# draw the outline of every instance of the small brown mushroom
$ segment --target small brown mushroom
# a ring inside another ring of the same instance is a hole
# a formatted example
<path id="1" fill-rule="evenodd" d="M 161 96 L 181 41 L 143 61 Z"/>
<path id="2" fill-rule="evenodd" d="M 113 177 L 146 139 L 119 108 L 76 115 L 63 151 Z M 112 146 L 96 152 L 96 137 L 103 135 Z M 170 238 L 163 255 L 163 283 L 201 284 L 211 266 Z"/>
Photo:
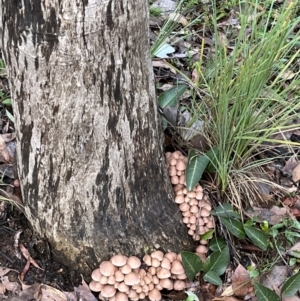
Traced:
<path id="1" fill-rule="evenodd" d="M 165 254 L 161 251 L 158 250 L 156 251 L 150 254 L 152 255 L 149 255 L 153 258 L 155 258 L 159 260 L 160 261 L 163 259 L 164 255 Z"/>
<path id="2" fill-rule="evenodd" d="M 100 265 L 100 270 L 101 274 L 107 277 L 114 274 L 114 272 L 118 269 L 109 261 L 103 261 Z"/>
<path id="3" fill-rule="evenodd" d="M 171 270 L 171 265 L 170 260 L 166 257 L 164 257 L 161 262 L 161 267 L 166 269 Z"/>
<path id="4" fill-rule="evenodd" d="M 135 256 L 132 256 L 128 258 L 126 264 L 129 265 L 132 269 L 136 269 L 140 267 L 141 266 L 141 262 L 139 258 Z"/>
<path id="5" fill-rule="evenodd" d="M 151 262 L 151 266 L 156 268 L 160 266 L 160 261 L 156 258 L 152 258 Z"/>
<path id="6" fill-rule="evenodd" d="M 117 270 L 114 275 L 115 276 L 115 280 L 118 282 L 122 282 L 124 279 L 124 274 L 119 270 Z"/>
<path id="7" fill-rule="evenodd" d="M 130 273 L 126 275 L 125 275 L 124 279 L 124 283 L 129 286 L 133 286 L 134 285 L 139 284 L 140 280 L 140 275 L 136 273 L 132 272 Z"/>
<path id="8" fill-rule="evenodd" d="M 164 288 L 170 290 L 174 289 L 173 288 L 173 281 L 171 279 L 167 278 L 165 279 L 161 279 L 160 281 L 160 285 Z"/>
<path id="9" fill-rule="evenodd" d="M 117 255 L 112 256 L 110 260 L 113 265 L 117 267 L 121 267 L 126 264 L 127 258 L 126 256 L 119 254 Z"/>
<path id="10" fill-rule="evenodd" d="M 92 280 L 89 284 L 89 288 L 93 291 L 95 292 L 99 292 L 103 289 L 104 285 L 103 286 L 100 282 Z"/>
<path id="11" fill-rule="evenodd" d="M 110 285 L 105 285 L 101 291 L 101 295 L 105 298 L 108 298 L 113 297 L 116 293 L 116 288 L 115 290 L 114 286 Z"/>
<path id="12" fill-rule="evenodd" d="M 196 249 L 196 253 L 206 254 L 208 252 L 208 248 L 207 247 L 203 245 L 199 245 Z"/>
<path id="13" fill-rule="evenodd" d="M 121 282 L 120 284 L 119 282 L 118 289 L 120 292 L 124 292 L 125 293 L 129 291 L 129 286 L 127 285 L 123 282 Z"/>
<path id="14" fill-rule="evenodd" d="M 150 255 L 145 255 L 143 258 L 144 263 L 148 266 L 151 266 L 151 259 L 152 259 Z"/>
<path id="15" fill-rule="evenodd" d="M 131 267 L 128 265 L 126 264 L 120 268 L 120 271 L 125 275 L 131 273 L 132 271 Z"/>
<path id="16" fill-rule="evenodd" d="M 91 278 L 95 281 L 100 281 L 100 279 L 102 275 L 100 271 L 100 268 L 95 269 L 92 273 Z"/>
<path id="17" fill-rule="evenodd" d="M 171 275 L 171 274 L 170 270 L 169 270 L 165 268 L 161 268 L 157 273 L 157 277 L 160 279 L 165 279 L 170 277 Z"/>
<path id="18" fill-rule="evenodd" d="M 165 254 L 165 257 L 169 259 L 170 263 L 171 263 L 177 258 L 177 254 L 174 252 L 169 252 Z"/>
<path id="19" fill-rule="evenodd" d="M 128 301 L 128 297 L 126 293 L 122 292 L 117 292 L 115 296 L 115 301 Z"/>
<path id="20" fill-rule="evenodd" d="M 186 285 L 184 281 L 182 280 L 175 280 L 174 283 L 173 289 L 176 290 L 184 290 L 186 287 Z"/>
<path id="21" fill-rule="evenodd" d="M 107 280 L 107 284 L 114 285 L 116 281 L 115 278 L 115 277 L 116 276 L 112 275 L 110 276 L 109 276 Z"/>
<path id="22" fill-rule="evenodd" d="M 182 264 L 179 260 L 174 260 L 172 263 L 171 273 L 175 275 L 177 275 L 181 274 L 185 272 Z"/>
<path id="23" fill-rule="evenodd" d="M 149 296 L 150 301 L 160 301 L 162 297 L 160 291 L 156 288 L 153 289 L 153 290 L 148 293 L 148 298 Z"/>

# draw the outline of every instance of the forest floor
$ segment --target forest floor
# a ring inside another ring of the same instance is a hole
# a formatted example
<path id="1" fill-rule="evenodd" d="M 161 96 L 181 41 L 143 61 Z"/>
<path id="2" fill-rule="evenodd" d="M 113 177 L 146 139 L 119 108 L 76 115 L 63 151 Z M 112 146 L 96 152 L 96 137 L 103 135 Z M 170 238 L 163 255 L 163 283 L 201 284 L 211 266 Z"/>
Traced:
<path id="1" fill-rule="evenodd" d="M 47 243 L 34 235 L 27 220 L 18 208 L 7 202 L 0 202 L 0 301 L 5 300 L 19 301 L 39 300 L 66 301 L 66 296 L 61 292 L 71 292 L 67 295 L 68 301 L 82 300 L 95 301 L 96 294 L 92 294 L 80 276 L 56 260 Z M 281 224 L 284 218 L 287 222 L 282 226 L 280 241 L 272 250 L 265 253 L 254 244 L 242 240 L 242 244 L 232 237 L 233 244 L 239 245 L 238 254 L 240 261 L 252 262 L 255 266 L 251 278 L 257 272 L 261 278 L 261 282 L 275 290 L 298 268 L 300 249 L 299 241 L 300 229 L 288 222 L 290 218 L 296 221 L 300 216 L 300 204 L 299 189 L 300 171 L 298 157 L 292 156 L 299 151 L 285 147 L 276 148 L 276 154 L 267 154 L 269 158 L 276 157 L 266 173 L 275 184 L 290 189 L 291 194 L 274 191 L 267 185 L 261 184 L 260 189 L 268 203 L 257 206 L 248 217 L 261 216 L 261 228 L 264 221 L 268 221 L 268 227 Z M 210 26 L 211 10 L 199 0 L 182 1 L 185 13 L 178 13 L 177 24 L 163 42 L 168 46 L 164 51 L 157 52 L 153 59 L 153 64 L 158 94 L 168 91 L 187 78 L 196 83 L 197 71 L 195 65 L 201 58 L 201 50 L 208 58 L 214 55 L 212 30 L 204 29 L 201 22 L 193 22 L 198 16 Z M 6 164 L 4 149 L 13 158 L 15 149 L 13 114 L 10 107 L 3 101 L 9 98 L 9 89 L 6 77 L 2 74 L 0 84 L 1 97 L 0 114 L 0 130 L 4 139 L 0 139 L 0 156 L 3 191 L 2 196 L 12 200 L 17 204 L 21 198 L 16 168 L 13 164 Z M 230 51 L 233 47 L 231 39 L 235 34 L 238 18 L 236 1 L 224 1 L 222 7 L 218 7 L 218 27 L 225 46 Z M 187 142 L 180 131 L 176 131 L 176 126 L 166 130 L 165 150 L 180 150 L 187 156 L 189 148 L 198 149 L 203 148 L 203 141 L 198 137 Z M 237 296 L 233 292 L 223 295 L 216 290 L 217 286 L 211 285 L 207 291 L 207 283 L 198 286 L 203 293 L 198 295 L 200 301 L 220 300 L 229 301 L 243 300 L 246 295 L 249 301 L 259 300 L 253 293 L 253 285 L 242 295 Z M 163 13 L 174 8 L 165 6 L 161 8 L 152 8 L 150 22 L 150 41 L 154 43 L 166 19 Z M 231 258 L 232 263 L 223 279 L 222 291 L 231 284 L 230 276 L 237 267 L 235 259 Z M 294 142 L 300 142 L 300 128 L 294 129 L 284 138 Z M 178 106 L 175 111 L 162 111 L 169 123 L 178 118 Z M 181 107 L 191 107 L 190 93 L 186 93 L 180 99 Z M 186 298 L 185 294 L 177 292 L 168 294 L 167 299 L 179 301 Z M 260 7 L 261 18 L 268 18 L 267 11 L 273 1 L 266 1 L 265 7 Z M 292 68 L 283 75 L 289 84 L 297 72 Z M 204 174 L 203 186 L 212 186 L 210 175 Z M 283 300 L 300 301 L 297 295 Z M 274 1 L 276 6 L 280 7 L 283 1 Z M 294 246 L 294 254 L 290 251 Z M 281 158 L 277 159 L 279 151 Z M 280 252 L 275 248 L 280 247 Z"/>

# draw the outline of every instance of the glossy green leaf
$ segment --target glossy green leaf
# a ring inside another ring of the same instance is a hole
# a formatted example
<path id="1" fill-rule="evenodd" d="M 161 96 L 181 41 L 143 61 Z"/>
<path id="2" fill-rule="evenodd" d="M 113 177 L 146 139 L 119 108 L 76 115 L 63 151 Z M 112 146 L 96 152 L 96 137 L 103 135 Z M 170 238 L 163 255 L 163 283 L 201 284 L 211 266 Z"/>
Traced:
<path id="1" fill-rule="evenodd" d="M 158 103 L 161 108 L 164 108 L 168 106 L 176 106 L 180 97 L 186 91 L 187 87 L 187 86 L 182 84 L 180 85 L 175 86 L 168 90 L 163 92 L 159 97 L 158 99 Z"/>
<path id="2" fill-rule="evenodd" d="M 290 250 L 286 252 L 288 253 L 287 254 L 296 258 L 300 259 L 300 251 L 294 250 Z"/>
<path id="3" fill-rule="evenodd" d="M 213 229 L 208 231 L 202 235 L 201 236 L 201 240 L 207 240 L 211 239 L 213 234 L 215 230 Z"/>
<path id="4" fill-rule="evenodd" d="M 253 243 L 260 248 L 265 251 L 267 250 L 269 242 L 268 241 L 268 237 L 264 232 L 259 229 L 252 227 L 244 227 L 245 232 L 246 234 Z"/>
<path id="5" fill-rule="evenodd" d="M 239 221 L 232 218 L 222 217 L 220 217 L 221 222 L 224 224 L 228 231 L 238 238 L 240 239 L 244 239 L 245 237 L 245 233 L 243 223 Z"/>
<path id="6" fill-rule="evenodd" d="M 203 280 L 212 284 L 217 285 L 222 285 L 222 281 L 218 274 L 217 273 L 213 271 L 210 271 L 203 276 Z"/>
<path id="7" fill-rule="evenodd" d="M 215 271 L 218 275 L 222 275 L 225 271 L 229 263 L 229 248 L 226 246 L 221 250 L 216 251 L 209 256 L 205 262 L 203 266 L 203 268 L 204 272 Z"/>
<path id="8" fill-rule="evenodd" d="M 254 285 L 256 296 L 258 300 L 259 301 L 280 301 L 280 299 L 278 295 L 274 292 L 268 288 L 258 283 L 255 283 Z"/>
<path id="9" fill-rule="evenodd" d="M 203 267 L 203 264 L 199 256 L 194 253 L 187 251 L 183 251 L 182 253 L 181 251 L 182 262 L 187 276 L 190 281 L 193 281 L 195 277 L 195 275 L 201 271 Z"/>
<path id="10" fill-rule="evenodd" d="M 227 244 L 226 245 L 226 240 L 223 238 L 215 237 L 217 238 L 213 238 L 209 243 L 209 249 L 213 251 L 215 251 L 223 249 Z"/>
<path id="11" fill-rule="evenodd" d="M 284 285 L 282 287 L 281 291 L 282 295 L 287 296 L 287 297 L 295 295 L 296 293 L 300 288 L 300 272 L 297 273 L 285 281 Z"/>
<path id="12" fill-rule="evenodd" d="M 232 205 L 228 203 L 225 203 L 217 207 L 213 210 L 211 214 L 216 216 L 225 217 L 233 217 L 239 219 L 240 219 L 240 214 L 233 210 L 233 209 Z"/>
<path id="13" fill-rule="evenodd" d="M 196 155 L 196 154 L 193 150 L 189 152 L 187 168 L 186 169 L 186 179 L 187 187 L 188 191 L 191 191 L 199 181 L 201 178 L 203 173 L 207 166 L 209 162 L 209 158 L 207 156 L 203 155 Z"/>

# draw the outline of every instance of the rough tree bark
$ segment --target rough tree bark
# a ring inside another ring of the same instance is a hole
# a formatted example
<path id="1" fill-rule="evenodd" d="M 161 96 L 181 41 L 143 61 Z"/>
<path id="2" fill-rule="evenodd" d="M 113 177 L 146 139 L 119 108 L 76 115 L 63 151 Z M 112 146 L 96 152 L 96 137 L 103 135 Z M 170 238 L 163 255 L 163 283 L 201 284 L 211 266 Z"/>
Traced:
<path id="1" fill-rule="evenodd" d="M 153 76 L 149 54 L 147 0 L 18 0 L 2 0 L 2 45 L 10 81 L 18 143 L 17 151 L 19 178 L 20 176 L 25 211 L 34 229 L 49 241 L 56 254 L 69 265 L 77 261 L 80 270 L 86 274 L 101 260 L 107 259 L 111 255 L 117 253 L 142 255 L 147 248 L 157 248 L 176 251 L 191 248 L 192 243 L 182 222 L 177 206 L 173 202 L 173 192 L 167 175 L 161 143 L 161 133 L 157 116 Z"/>

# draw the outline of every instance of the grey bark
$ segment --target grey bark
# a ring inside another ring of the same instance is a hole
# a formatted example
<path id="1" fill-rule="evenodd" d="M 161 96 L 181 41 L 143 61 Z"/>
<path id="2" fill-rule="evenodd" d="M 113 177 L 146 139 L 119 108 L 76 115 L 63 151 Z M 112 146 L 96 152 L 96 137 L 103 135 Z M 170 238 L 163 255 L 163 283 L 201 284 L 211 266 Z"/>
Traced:
<path id="1" fill-rule="evenodd" d="M 149 55 L 147 0 L 63 0 L 24 0 L 20 1 L 2 0 L 2 45 L 10 81 L 18 143 L 18 168 L 21 184 L 25 211 L 37 233 L 48 239 L 56 255 L 69 265 L 77 261 L 77 268 L 86 275 L 101 261 L 116 253 L 143 255 L 147 249 L 159 248 L 166 250 L 178 251 L 191 248 L 192 243 L 182 222 L 177 206 L 173 201 L 173 193 L 166 170 L 161 143 L 161 131 L 159 127 L 151 62 Z"/>

